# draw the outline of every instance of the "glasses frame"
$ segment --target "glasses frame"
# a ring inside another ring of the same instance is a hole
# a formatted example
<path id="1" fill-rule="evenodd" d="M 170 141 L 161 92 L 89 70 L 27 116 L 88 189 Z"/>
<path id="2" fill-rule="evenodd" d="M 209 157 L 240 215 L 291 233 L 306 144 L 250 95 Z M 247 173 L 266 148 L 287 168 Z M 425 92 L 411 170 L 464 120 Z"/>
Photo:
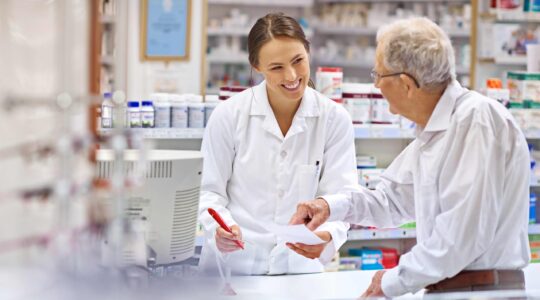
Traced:
<path id="1" fill-rule="evenodd" d="M 411 78 L 414 82 L 417 88 L 420 88 L 420 86 L 417 80 L 411 75 L 405 72 L 399 72 L 388 74 L 381 75 L 374 70 L 373 69 L 370 73 L 371 78 L 373 79 L 374 83 L 376 83 L 382 78 L 395 76 L 402 75 L 402 74 L 407 76 Z"/>

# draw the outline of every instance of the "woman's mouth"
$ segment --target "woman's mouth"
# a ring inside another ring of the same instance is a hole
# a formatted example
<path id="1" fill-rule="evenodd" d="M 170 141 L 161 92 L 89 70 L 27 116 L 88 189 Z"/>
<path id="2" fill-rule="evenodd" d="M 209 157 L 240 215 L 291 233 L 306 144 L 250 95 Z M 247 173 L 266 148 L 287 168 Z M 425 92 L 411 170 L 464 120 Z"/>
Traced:
<path id="1" fill-rule="evenodd" d="M 299 89 L 300 87 L 301 79 L 299 79 L 289 84 L 282 84 L 283 87 L 288 91 L 293 92 Z"/>

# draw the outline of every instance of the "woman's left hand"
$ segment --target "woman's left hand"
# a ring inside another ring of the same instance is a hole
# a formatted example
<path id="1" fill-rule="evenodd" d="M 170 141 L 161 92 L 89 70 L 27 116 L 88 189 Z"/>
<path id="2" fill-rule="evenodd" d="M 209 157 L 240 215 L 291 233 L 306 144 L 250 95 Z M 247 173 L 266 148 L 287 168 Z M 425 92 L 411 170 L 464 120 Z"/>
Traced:
<path id="1" fill-rule="evenodd" d="M 321 254 L 326 246 L 332 239 L 331 234 L 327 231 L 319 231 L 314 233 L 325 242 L 320 244 L 314 245 L 308 245 L 301 243 L 285 243 L 290 249 L 303 256 L 312 259 L 319 258 Z"/>

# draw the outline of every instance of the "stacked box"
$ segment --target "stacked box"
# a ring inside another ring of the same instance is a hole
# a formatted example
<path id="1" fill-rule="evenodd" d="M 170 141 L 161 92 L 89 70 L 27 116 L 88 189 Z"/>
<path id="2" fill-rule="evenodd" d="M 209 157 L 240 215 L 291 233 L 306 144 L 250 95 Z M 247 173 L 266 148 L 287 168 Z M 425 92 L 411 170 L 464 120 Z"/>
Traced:
<path id="1" fill-rule="evenodd" d="M 517 108 L 521 107 L 528 108 L 536 108 L 540 102 L 540 73 L 533 73 L 513 71 L 509 71 L 507 74 L 507 84 L 510 91 L 510 106 Z"/>

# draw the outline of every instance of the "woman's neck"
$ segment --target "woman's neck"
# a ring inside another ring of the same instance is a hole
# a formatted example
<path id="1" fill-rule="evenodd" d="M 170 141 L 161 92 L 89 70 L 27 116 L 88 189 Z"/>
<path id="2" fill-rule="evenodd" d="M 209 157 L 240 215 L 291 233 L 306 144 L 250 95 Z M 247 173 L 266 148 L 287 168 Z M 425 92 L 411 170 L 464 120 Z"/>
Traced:
<path id="1" fill-rule="evenodd" d="M 285 99 L 277 95 L 274 95 L 271 91 L 267 89 L 268 100 L 282 133 L 285 137 L 291 125 L 295 115 L 301 103 L 301 98 L 295 101 L 289 99 Z"/>

